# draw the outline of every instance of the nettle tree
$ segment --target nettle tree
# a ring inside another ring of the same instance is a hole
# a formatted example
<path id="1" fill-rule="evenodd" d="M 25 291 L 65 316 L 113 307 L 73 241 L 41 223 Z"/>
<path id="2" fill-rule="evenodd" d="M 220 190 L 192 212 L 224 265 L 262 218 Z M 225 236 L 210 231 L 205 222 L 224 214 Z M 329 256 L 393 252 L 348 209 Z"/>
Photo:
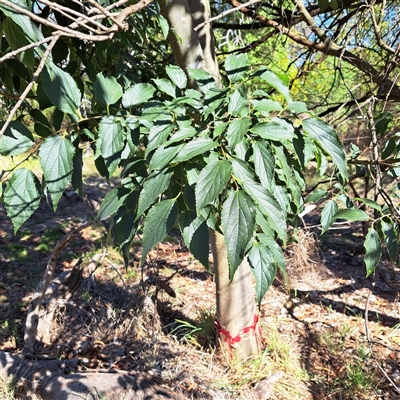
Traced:
<path id="1" fill-rule="evenodd" d="M 128 265 L 130 245 L 136 233 L 141 232 L 143 241 L 141 264 L 145 264 L 148 253 L 177 225 L 187 246 L 195 257 L 208 269 L 209 242 L 213 250 L 217 290 L 217 328 L 224 351 L 243 360 L 261 349 L 257 307 L 274 279 L 278 268 L 286 273 L 281 245 L 287 244 L 287 224 L 297 226 L 299 213 L 303 212 L 304 170 L 312 160 L 323 175 L 327 170 L 338 177 L 335 196 L 343 201 L 345 210 L 339 210 L 336 202 L 328 201 L 322 214 L 322 222 L 325 230 L 338 218 L 365 220 L 371 218 L 347 199 L 344 186 L 347 178 L 345 152 L 336 132 L 328 125 L 308 111 L 304 103 L 293 101 L 288 90 L 289 79 L 275 74 L 264 67 L 253 70 L 245 54 L 225 58 L 222 76 L 217 67 L 210 25 L 205 23 L 198 31 L 192 29 L 209 18 L 207 3 L 179 1 L 160 2 L 161 14 L 156 6 L 144 1 L 125 7 L 121 3 L 93 2 L 32 2 L 2 0 L 0 4 L 2 34 L 0 76 L 5 105 L 10 111 L 1 125 L 0 154 L 7 157 L 38 154 L 43 174 L 37 177 L 30 169 L 17 167 L 0 175 L 6 187 L 0 194 L 16 231 L 37 210 L 42 192 L 48 195 L 55 210 L 67 184 L 82 193 L 82 153 L 88 144 L 93 148 L 98 171 L 106 179 L 118 175 L 118 186 L 107 194 L 98 213 L 99 220 L 111 219 L 111 232 Z M 379 262 L 380 239 L 392 243 L 397 234 L 388 214 L 374 201 L 373 207 L 384 215 L 379 219 L 381 230 L 372 228 L 366 242 L 366 260 L 369 274 Z M 166 58 L 167 35 L 173 51 L 174 60 Z M 317 191 L 309 201 L 320 201 L 328 193 Z M 263 89 L 254 88 L 254 82 L 263 82 Z M 371 206 L 369 199 L 359 199 Z"/>

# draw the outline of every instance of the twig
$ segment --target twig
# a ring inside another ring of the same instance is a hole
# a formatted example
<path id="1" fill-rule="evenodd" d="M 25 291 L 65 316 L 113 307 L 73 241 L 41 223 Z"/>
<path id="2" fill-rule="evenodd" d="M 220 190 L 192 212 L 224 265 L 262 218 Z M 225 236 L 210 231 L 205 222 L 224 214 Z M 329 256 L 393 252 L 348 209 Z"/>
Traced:
<path id="1" fill-rule="evenodd" d="M 89 26 L 81 21 L 86 21 L 91 23 L 101 30 L 107 31 L 108 28 L 101 24 L 102 23 L 97 22 L 95 18 L 88 17 L 88 16 L 79 12 L 68 7 L 63 6 L 47 0 L 43 0 L 42 3 L 48 6 L 53 10 L 55 10 L 81 26 L 94 33 L 99 33 L 95 29 Z"/>
<path id="2" fill-rule="evenodd" d="M 3 4 L 10 8 L 14 11 L 20 14 L 28 16 L 32 20 L 40 24 L 47 26 L 56 30 L 55 34 L 59 35 L 61 31 L 63 35 L 70 37 L 76 37 L 83 40 L 96 41 L 102 41 L 106 40 L 111 39 L 113 35 L 118 31 L 118 27 L 114 25 L 106 30 L 107 34 L 98 34 L 100 35 L 87 34 L 74 30 L 73 27 L 64 27 L 56 23 L 43 18 L 35 14 L 24 8 L 20 7 L 8 0 L 1 0 L 2 4 Z M 78 26 L 80 24 L 74 23 Z"/>
<path id="3" fill-rule="evenodd" d="M 374 275 L 374 279 L 372 285 L 372 289 L 369 290 L 369 293 L 366 301 L 365 310 L 364 322 L 366 338 L 371 355 L 372 359 L 373 359 L 377 366 L 384 376 L 390 383 L 394 388 L 397 393 L 400 393 L 400 389 L 388 375 L 384 369 L 382 367 L 376 358 L 373 350 L 372 345 L 370 338 L 370 333 L 368 325 L 369 304 L 372 291 L 375 286 L 375 273 Z"/>
<path id="4" fill-rule="evenodd" d="M 375 105 L 375 98 L 372 98 L 368 108 L 367 113 L 369 125 L 371 136 L 373 151 L 373 162 L 376 168 L 375 175 L 375 189 L 374 200 L 377 201 L 381 190 L 381 170 L 379 160 L 379 146 L 373 113 Z"/>
<path id="5" fill-rule="evenodd" d="M 114 265 L 115 264 L 109 264 L 109 268 L 110 267 L 115 270 L 121 281 L 126 292 L 129 293 L 129 290 L 125 282 L 125 281 L 122 276 L 118 270 Z"/>
<path id="6" fill-rule="evenodd" d="M 54 38 L 51 36 L 48 37 L 40 41 L 29 44 L 6 54 L 6 55 L 0 58 L 0 64 L 7 60 L 12 58 L 19 54 L 20 53 L 30 49 L 41 45 L 51 41 Z"/>
<path id="7" fill-rule="evenodd" d="M 263 2 L 260 0 L 251 0 L 246 3 L 240 5 L 223 12 L 216 16 L 208 19 L 195 27 L 193 31 L 197 31 L 207 24 L 211 22 L 219 19 L 229 14 L 239 10 L 253 4 Z"/>
<path id="8" fill-rule="evenodd" d="M 0 131 L 0 140 L 12 120 L 16 112 L 17 111 L 35 83 L 44 67 L 48 57 L 52 49 L 61 35 L 58 35 L 53 37 L 46 50 L 39 64 L 37 69 L 33 75 L 31 80 L 15 105 L 12 110 L 11 110 L 7 119 L 3 125 Z"/>
<path id="9" fill-rule="evenodd" d="M 87 0 L 89 3 L 99 10 L 102 14 L 108 18 L 109 18 L 122 30 L 124 30 L 125 29 L 124 24 L 113 16 L 108 10 L 104 8 L 94 0 Z"/>

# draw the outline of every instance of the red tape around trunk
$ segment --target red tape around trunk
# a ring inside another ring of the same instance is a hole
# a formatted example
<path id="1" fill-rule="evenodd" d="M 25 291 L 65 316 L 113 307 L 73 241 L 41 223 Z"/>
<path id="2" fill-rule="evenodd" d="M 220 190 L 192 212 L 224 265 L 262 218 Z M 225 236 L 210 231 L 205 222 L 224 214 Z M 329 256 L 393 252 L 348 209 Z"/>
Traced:
<path id="1" fill-rule="evenodd" d="M 240 343 L 243 335 L 247 333 L 254 332 L 256 331 L 258 322 L 259 321 L 259 317 L 256 313 L 256 315 L 254 315 L 253 324 L 242 329 L 237 336 L 233 337 L 231 336 L 230 332 L 229 332 L 223 328 L 222 327 L 218 320 L 215 321 L 215 325 L 218 332 L 219 336 L 223 335 L 225 337 L 224 341 L 228 343 L 231 348 L 233 348 L 235 343 Z"/>

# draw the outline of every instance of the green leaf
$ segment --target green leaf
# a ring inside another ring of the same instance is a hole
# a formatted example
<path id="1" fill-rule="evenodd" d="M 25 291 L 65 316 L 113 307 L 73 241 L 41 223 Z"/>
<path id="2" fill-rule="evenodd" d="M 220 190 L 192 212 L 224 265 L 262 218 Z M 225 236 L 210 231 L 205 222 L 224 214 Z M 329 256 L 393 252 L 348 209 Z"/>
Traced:
<path id="1" fill-rule="evenodd" d="M 169 27 L 170 29 L 167 19 L 160 14 L 157 15 L 157 17 L 161 28 L 164 37 L 166 40 L 169 32 Z"/>
<path id="2" fill-rule="evenodd" d="M 208 90 L 204 97 L 204 107 L 205 105 L 204 117 L 206 118 L 221 106 L 224 101 L 226 101 L 226 97 L 229 90 L 225 88 L 221 89 L 217 89 L 211 88 L 212 89 Z"/>
<path id="3" fill-rule="evenodd" d="M 324 152 L 325 152 L 331 157 L 334 164 L 338 169 L 340 174 L 345 181 L 347 179 L 346 162 L 346 158 L 343 144 L 341 142 L 335 130 L 330 126 L 321 120 L 314 118 L 309 118 L 302 121 L 302 125 L 305 132 L 316 142 L 320 145 Z"/>
<path id="4" fill-rule="evenodd" d="M 323 12 L 328 8 L 330 4 L 329 0 L 318 0 L 318 5 L 321 11 L 322 12 Z"/>
<path id="5" fill-rule="evenodd" d="M 75 152 L 75 148 L 69 140 L 61 136 L 52 136 L 45 139 L 44 143 L 41 146 L 39 152 L 40 163 L 43 170 L 47 188 L 51 196 L 54 212 L 57 208 L 58 203 L 66 187 L 71 180 L 73 171 L 73 157 Z"/>
<path id="6" fill-rule="evenodd" d="M 168 76 L 175 85 L 181 89 L 184 89 L 187 85 L 187 77 L 184 71 L 179 66 L 173 65 L 168 65 L 166 68 L 166 72 Z"/>
<path id="7" fill-rule="evenodd" d="M 137 229 L 137 225 L 135 222 L 135 214 L 127 209 L 128 208 L 123 207 L 115 216 L 114 223 L 114 232 L 117 245 L 120 247 L 126 243 L 130 243 L 133 239 L 133 238 L 136 233 Z"/>
<path id="8" fill-rule="evenodd" d="M 51 63 L 51 67 L 48 66 L 43 70 L 42 75 L 43 88 L 46 94 L 54 106 L 55 106 L 60 110 L 71 115 L 76 115 L 81 101 L 81 93 L 77 85 L 72 76 L 60 68 Z"/>
<path id="9" fill-rule="evenodd" d="M 233 159 L 232 162 L 234 177 L 238 180 L 240 184 L 242 184 L 247 181 L 254 181 L 254 175 L 252 171 L 250 170 L 249 165 L 245 162 L 239 159 Z"/>
<path id="10" fill-rule="evenodd" d="M 283 180 L 288 187 L 293 180 L 293 160 L 288 153 L 284 147 L 280 145 L 276 145 L 274 148 L 277 168 L 276 171 L 282 181 Z"/>
<path id="11" fill-rule="evenodd" d="M 259 123 L 252 127 L 250 131 L 254 134 L 264 139 L 278 141 L 292 140 L 295 138 L 295 134 L 293 126 L 284 120 L 279 118 L 274 118 L 269 122 L 265 122 Z"/>
<path id="12" fill-rule="evenodd" d="M 164 78 L 160 79 L 153 79 L 154 82 L 159 90 L 167 94 L 173 98 L 177 98 L 177 89 L 176 85 L 169 80 Z"/>
<path id="13" fill-rule="evenodd" d="M 176 201 L 173 199 L 167 199 L 169 200 L 164 200 L 154 205 L 149 211 L 144 221 L 143 236 L 142 240 L 143 244 L 141 263 L 142 266 L 147 255 L 155 245 L 164 239 L 176 221 L 177 209 Z"/>
<path id="14" fill-rule="evenodd" d="M 123 94 L 122 87 L 117 81 L 115 77 L 105 77 L 101 72 L 97 74 L 96 79 L 93 86 L 94 87 L 95 95 L 99 101 L 100 101 L 105 105 L 110 105 L 114 104 L 119 101 Z"/>
<path id="15" fill-rule="evenodd" d="M 140 218 L 147 209 L 151 206 L 155 199 L 159 196 L 168 188 L 173 172 L 165 173 L 158 173 L 155 175 L 150 176 L 144 181 L 143 188 L 140 193 L 138 206 L 137 215 L 136 219 Z"/>
<path id="16" fill-rule="evenodd" d="M 263 233 L 271 237 L 274 237 L 274 232 L 271 227 L 269 223 L 259 209 L 257 209 L 256 212 L 256 223 Z"/>
<path id="17" fill-rule="evenodd" d="M 83 170 L 83 149 L 79 148 L 75 150 L 75 153 L 73 159 L 73 172 L 71 178 L 71 184 L 72 186 L 78 193 L 82 198 L 84 197 L 83 184 L 82 172 Z"/>
<path id="18" fill-rule="evenodd" d="M 125 135 L 120 118 L 112 116 L 106 116 L 101 119 L 99 126 L 100 153 L 104 160 L 110 176 L 113 174 L 120 160 L 122 151 L 124 147 L 124 143 Z"/>
<path id="19" fill-rule="evenodd" d="M 278 101 L 274 101 L 269 99 L 264 99 L 260 100 L 252 100 L 251 102 L 253 105 L 254 110 L 261 111 L 269 112 L 272 111 L 282 111 L 283 109 L 281 105 Z"/>
<path id="20" fill-rule="evenodd" d="M 316 202 L 321 199 L 327 196 L 328 194 L 328 192 L 326 190 L 322 189 L 317 189 L 309 195 L 307 196 L 306 201 L 308 203 L 312 203 Z"/>
<path id="21" fill-rule="evenodd" d="M 101 221 L 106 219 L 112 215 L 114 215 L 124 203 L 126 199 L 130 192 L 124 188 L 115 188 L 106 194 L 102 202 L 99 210 L 97 216 Z"/>
<path id="22" fill-rule="evenodd" d="M 266 144 L 260 141 L 254 141 L 252 146 L 253 148 L 253 153 L 254 165 L 255 171 L 260 180 L 261 184 L 266 188 L 270 189 L 272 182 L 274 178 L 275 166 L 275 160 L 274 156 L 269 149 Z"/>
<path id="23" fill-rule="evenodd" d="M 276 74 L 271 71 L 266 71 L 261 74 L 260 78 L 262 79 L 281 94 L 282 94 L 288 103 L 292 102 L 291 101 L 290 93 L 289 92 L 289 88 L 284 81 L 279 78 Z"/>
<path id="24" fill-rule="evenodd" d="M 15 11 L 11 8 L 0 4 L 0 8 L 4 13 L 7 16 L 12 19 L 12 21 L 20 27 L 24 33 L 24 35 L 28 38 L 31 43 L 43 40 L 44 38 L 41 32 L 28 16 Z M 20 0 L 13 0 L 13 3 L 29 11 L 27 5 L 26 1 Z M 43 50 L 39 48 L 38 50 L 41 55 L 43 54 Z"/>
<path id="25" fill-rule="evenodd" d="M 238 55 L 231 55 L 226 58 L 225 63 L 225 69 L 228 77 L 231 83 L 235 83 L 241 79 L 247 71 L 249 65 L 247 55 L 243 54 Z"/>
<path id="26" fill-rule="evenodd" d="M 238 191 L 231 193 L 222 206 L 221 221 L 230 269 L 229 277 L 232 281 L 234 274 L 244 258 L 247 246 L 253 235 L 254 231 L 255 223 L 251 205 L 248 201 L 243 191 Z"/>
<path id="27" fill-rule="evenodd" d="M 13 70 L 15 75 L 24 80 L 27 82 L 29 82 L 31 78 L 31 75 L 27 68 L 25 64 L 20 61 L 16 59 L 9 59 L 5 61 L 4 60 L 4 64 L 8 66 L 7 67 L 12 69 Z"/>
<path id="28" fill-rule="evenodd" d="M 257 205 L 262 214 L 267 217 L 272 229 L 276 231 L 279 237 L 285 242 L 287 237 L 285 217 L 280 205 L 276 201 L 270 192 L 262 186 L 254 181 L 254 175 L 249 169 L 245 162 L 237 159 L 232 160 L 233 173 L 241 185 Z"/>
<path id="29" fill-rule="evenodd" d="M 267 234 L 262 233 L 258 233 L 257 236 L 262 243 L 268 247 L 269 253 L 272 257 L 274 262 L 279 268 L 284 276 L 286 281 L 287 277 L 286 266 L 284 256 L 282 249 L 278 244 L 275 239 L 275 238 Z"/>
<path id="30" fill-rule="evenodd" d="M 154 152 L 150 161 L 149 168 L 151 170 L 160 170 L 171 163 L 175 158 L 179 152 L 184 146 L 184 144 L 166 148 L 162 145 Z"/>
<path id="31" fill-rule="evenodd" d="M 176 161 L 179 162 L 187 161 L 198 155 L 202 154 L 208 151 L 217 146 L 217 143 L 213 142 L 211 138 L 199 138 L 191 141 L 184 145 L 185 146 L 181 149 L 176 158 Z"/>
<path id="32" fill-rule="evenodd" d="M 47 118 L 46 117 L 40 110 L 34 108 L 30 110 L 29 109 L 29 113 L 33 119 L 34 119 L 41 124 L 47 127 L 47 128 L 51 128 L 51 126 Z"/>
<path id="33" fill-rule="evenodd" d="M 389 126 L 392 122 L 393 120 L 393 114 L 390 112 L 381 112 L 383 113 L 379 114 L 377 118 L 375 118 L 375 125 L 376 133 L 379 135 L 383 135 L 388 132 L 387 131 Z"/>
<path id="34" fill-rule="evenodd" d="M 39 122 L 35 122 L 35 124 L 33 128 L 34 132 L 39 136 L 43 138 L 53 135 L 53 131 L 49 128 L 48 128 L 44 125 L 43 125 Z"/>
<path id="35" fill-rule="evenodd" d="M 138 83 L 129 88 L 122 96 L 122 103 L 124 108 L 127 108 L 139 105 L 149 100 L 154 95 L 155 89 L 152 84 L 144 83 Z"/>
<path id="36" fill-rule="evenodd" d="M 344 219 L 350 221 L 365 221 L 370 220 L 370 217 L 363 211 L 359 209 L 346 209 L 338 211 L 334 216 L 334 219 Z"/>
<path id="37" fill-rule="evenodd" d="M 291 111 L 295 113 L 304 113 L 308 112 L 308 110 L 306 105 L 304 102 L 296 101 L 292 101 L 294 102 L 290 102 L 286 107 L 286 111 Z"/>
<path id="38" fill-rule="evenodd" d="M 55 130 L 55 131 L 59 131 L 61 128 L 62 124 L 64 121 L 64 112 L 58 109 L 55 109 L 53 113 L 52 120 L 53 126 Z"/>
<path id="39" fill-rule="evenodd" d="M 255 288 L 258 305 L 260 307 L 262 300 L 268 289 L 271 285 L 275 278 L 276 274 L 276 268 L 270 255 L 268 247 L 263 244 L 264 243 L 254 242 L 253 246 L 252 246 L 248 255 L 248 260 L 253 274 L 256 282 L 256 286 Z"/>
<path id="40" fill-rule="evenodd" d="M 358 201 L 363 203 L 372 208 L 382 213 L 382 208 L 379 204 L 372 200 L 365 198 L 354 198 L 354 201 Z"/>
<path id="41" fill-rule="evenodd" d="M 391 226 L 387 223 L 385 221 L 381 221 L 381 226 L 383 234 L 384 234 L 385 242 L 386 247 L 391 260 L 394 262 L 397 262 L 398 248 L 398 236 L 392 226 Z"/>
<path id="42" fill-rule="evenodd" d="M 364 247 L 366 251 L 364 258 L 364 261 L 366 265 L 367 277 L 375 270 L 380 260 L 382 254 L 382 250 L 381 241 L 378 232 L 371 226 L 369 229 L 364 242 Z"/>
<path id="43" fill-rule="evenodd" d="M 246 107 L 247 101 L 247 95 L 245 87 L 243 85 L 239 85 L 234 92 L 230 97 L 228 105 L 228 113 L 233 115 L 235 116 L 239 115 L 242 110 Z"/>
<path id="44" fill-rule="evenodd" d="M 179 223 L 183 238 L 186 245 L 195 258 L 203 264 L 208 269 L 209 247 L 209 236 L 207 224 L 205 218 L 201 216 L 198 217 L 194 211 L 190 210 L 185 210 L 179 217 Z"/>
<path id="45" fill-rule="evenodd" d="M 321 220 L 322 230 L 321 235 L 327 231 L 331 226 L 335 220 L 335 215 L 336 215 L 338 211 L 338 207 L 336 202 L 332 200 L 329 200 L 324 207 L 321 213 Z"/>
<path id="46" fill-rule="evenodd" d="M 212 203 L 217 196 L 226 188 L 231 175 L 232 166 L 230 162 L 226 160 L 223 160 L 215 162 L 209 164 L 200 172 L 195 189 L 196 205 L 196 209 L 198 213 L 208 204 Z"/>
<path id="47" fill-rule="evenodd" d="M 40 187 L 40 183 L 34 174 L 29 169 L 21 168 L 16 170 L 15 170 L 11 178 L 7 183 L 3 198 L 8 217 L 10 218 L 13 224 L 15 233 L 25 221 L 29 219 L 39 206 L 40 202 L 40 195 L 38 189 Z"/>
<path id="48" fill-rule="evenodd" d="M 10 122 L 3 135 L 0 139 L 0 155 L 5 156 L 12 156 L 16 155 L 21 154 L 30 149 L 34 143 L 34 139 L 32 133 L 21 123 L 17 121 Z M 3 121 L 0 125 L 0 130 L 4 125 Z"/>
<path id="49" fill-rule="evenodd" d="M 7 42 L 12 50 L 17 50 L 29 44 L 28 36 L 24 33 L 24 28 L 21 28 L 9 18 L 5 18 L 3 25 L 3 29 Z M 23 64 L 28 68 L 32 70 L 35 68 L 35 62 L 34 51 L 33 49 L 29 49 L 19 55 L 18 57 Z"/>
<path id="50" fill-rule="evenodd" d="M 153 125 L 150 130 L 148 137 L 148 142 L 146 150 L 146 156 L 160 145 L 165 143 L 168 137 L 171 133 L 174 130 L 175 126 L 171 119 L 165 119 L 163 120 L 157 120 Z"/>
<path id="51" fill-rule="evenodd" d="M 201 69 L 198 69 L 188 68 L 189 77 L 195 80 L 198 86 L 203 93 L 207 93 L 211 88 L 217 89 L 217 85 L 215 79 L 207 72 Z"/>
<path id="52" fill-rule="evenodd" d="M 173 143 L 180 142 L 182 143 L 185 139 L 194 137 L 197 133 L 196 129 L 191 126 L 187 126 L 189 127 L 183 127 L 173 134 L 166 144 L 167 145 L 169 145 Z"/>
<path id="53" fill-rule="evenodd" d="M 226 134 L 229 146 L 229 147 L 233 148 L 242 141 L 245 134 L 246 134 L 251 123 L 251 119 L 247 117 L 235 119 L 229 122 L 228 127 Z"/>
<path id="54" fill-rule="evenodd" d="M 280 206 L 272 195 L 262 186 L 253 181 L 247 181 L 243 183 L 245 191 L 250 195 L 253 200 L 258 206 L 263 215 L 267 217 L 271 227 L 277 234 L 279 238 L 281 238 L 284 243 L 286 243 L 287 234 L 287 230 L 285 218 L 285 215 Z"/>
<path id="55" fill-rule="evenodd" d="M 396 154 L 396 150 L 397 144 L 394 138 L 392 137 L 388 140 L 386 141 L 384 149 L 382 152 L 381 158 L 384 159 L 386 159 L 392 155 Z"/>
<path id="56" fill-rule="evenodd" d="M 272 186 L 272 188 L 271 192 L 273 196 L 281 208 L 284 213 L 288 213 L 286 212 L 292 213 L 292 211 L 290 205 L 290 196 L 288 190 L 284 187 L 280 185 L 276 185 L 274 181 L 271 186 Z"/>

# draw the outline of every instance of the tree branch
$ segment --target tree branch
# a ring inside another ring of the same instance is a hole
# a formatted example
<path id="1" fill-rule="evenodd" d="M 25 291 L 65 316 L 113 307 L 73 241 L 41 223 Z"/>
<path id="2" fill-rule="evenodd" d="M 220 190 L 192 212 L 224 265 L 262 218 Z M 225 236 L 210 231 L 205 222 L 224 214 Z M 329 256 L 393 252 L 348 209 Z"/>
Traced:
<path id="1" fill-rule="evenodd" d="M 252 16 L 265 27 L 271 27 L 290 38 L 295 42 L 310 49 L 321 52 L 325 54 L 339 58 L 349 63 L 367 75 L 371 82 L 379 86 L 379 96 L 384 97 L 394 101 L 400 101 L 400 88 L 396 83 L 389 79 L 385 79 L 385 75 L 376 70 L 372 65 L 355 54 L 338 45 L 330 40 L 320 43 L 313 42 L 302 35 L 292 27 L 285 26 L 278 22 L 257 14 L 245 7 L 239 9 L 244 14 Z M 238 7 L 242 4 L 235 0 L 227 0 L 234 7 Z M 350 0 L 344 3 L 355 4 Z"/>
<path id="2" fill-rule="evenodd" d="M 216 16 L 208 19 L 195 27 L 193 31 L 197 31 L 207 24 L 211 22 L 219 19 L 229 14 L 239 10 L 248 6 L 252 4 L 259 3 L 262 1 L 260 0 L 251 0 L 246 3 L 242 4 L 235 5 L 237 6 L 233 8 L 223 12 Z"/>

